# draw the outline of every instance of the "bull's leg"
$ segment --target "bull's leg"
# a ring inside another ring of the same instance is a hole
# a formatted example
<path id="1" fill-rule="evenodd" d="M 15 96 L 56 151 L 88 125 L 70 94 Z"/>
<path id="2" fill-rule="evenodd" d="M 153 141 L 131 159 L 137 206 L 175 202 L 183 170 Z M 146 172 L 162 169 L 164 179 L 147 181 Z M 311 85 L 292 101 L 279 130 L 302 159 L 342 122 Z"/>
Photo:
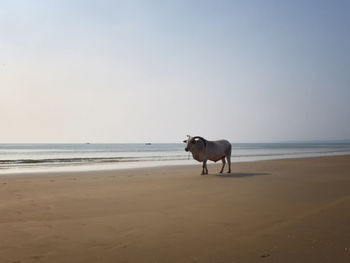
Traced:
<path id="1" fill-rule="evenodd" d="M 222 163 L 223 163 L 222 167 L 219 173 L 222 173 L 224 169 L 226 161 L 225 162 L 225 157 L 222 158 Z"/>
<path id="2" fill-rule="evenodd" d="M 231 173 L 231 155 L 229 155 L 225 158 L 227 158 L 227 160 L 229 167 L 228 173 Z"/>
<path id="3" fill-rule="evenodd" d="M 202 167 L 202 171 L 201 175 L 204 175 L 205 173 L 205 162 L 204 160 Z"/>
<path id="4" fill-rule="evenodd" d="M 207 164 L 207 160 L 206 160 L 204 161 L 203 162 L 203 172 L 206 174 L 208 174 Z"/>

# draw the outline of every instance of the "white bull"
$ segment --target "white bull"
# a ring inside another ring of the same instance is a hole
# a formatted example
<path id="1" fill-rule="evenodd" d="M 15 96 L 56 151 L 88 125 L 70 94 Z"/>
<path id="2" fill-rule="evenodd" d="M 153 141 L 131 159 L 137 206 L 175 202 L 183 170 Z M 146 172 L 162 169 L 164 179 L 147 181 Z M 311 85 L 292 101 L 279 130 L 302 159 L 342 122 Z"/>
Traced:
<path id="1" fill-rule="evenodd" d="M 229 166 L 228 173 L 232 172 L 231 171 L 231 144 L 229 141 L 225 140 L 209 141 L 199 136 L 192 137 L 188 135 L 188 139 L 183 141 L 186 145 L 185 151 L 190 151 L 192 154 L 194 159 L 198 161 L 203 163 L 202 175 L 208 174 L 207 161 L 210 160 L 216 162 L 221 159 L 223 163 L 220 173 L 222 173 L 226 162 L 225 157 Z"/>

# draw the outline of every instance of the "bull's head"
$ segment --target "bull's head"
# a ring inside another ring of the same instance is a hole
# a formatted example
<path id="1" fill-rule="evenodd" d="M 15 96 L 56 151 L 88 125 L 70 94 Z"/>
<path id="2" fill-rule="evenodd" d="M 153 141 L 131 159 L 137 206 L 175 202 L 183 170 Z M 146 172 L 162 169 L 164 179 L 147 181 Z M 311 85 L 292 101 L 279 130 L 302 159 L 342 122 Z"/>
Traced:
<path id="1" fill-rule="evenodd" d="M 187 135 L 188 139 L 183 141 L 185 143 L 186 143 L 185 151 L 187 152 L 191 150 L 191 146 L 196 144 L 198 141 L 202 141 L 203 142 L 205 147 L 206 147 L 206 140 L 203 138 L 199 136 L 192 137 L 189 135 Z"/>
<path id="2" fill-rule="evenodd" d="M 191 140 L 191 136 L 189 135 L 186 136 L 188 137 L 187 140 L 184 140 L 183 143 L 186 143 L 185 151 L 188 152 L 189 150 L 189 144 Z"/>

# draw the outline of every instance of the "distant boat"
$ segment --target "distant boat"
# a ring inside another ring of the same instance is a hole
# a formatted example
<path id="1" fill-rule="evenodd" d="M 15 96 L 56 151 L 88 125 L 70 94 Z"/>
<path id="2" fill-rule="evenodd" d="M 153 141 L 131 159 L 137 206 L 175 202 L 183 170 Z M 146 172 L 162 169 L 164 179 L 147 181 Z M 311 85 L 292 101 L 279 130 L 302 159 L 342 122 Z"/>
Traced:
<path id="1" fill-rule="evenodd" d="M 86 142 L 85 144 L 90 144 L 90 142 Z"/>
<path id="2" fill-rule="evenodd" d="M 145 143 L 145 145 L 152 145 L 152 143 Z"/>

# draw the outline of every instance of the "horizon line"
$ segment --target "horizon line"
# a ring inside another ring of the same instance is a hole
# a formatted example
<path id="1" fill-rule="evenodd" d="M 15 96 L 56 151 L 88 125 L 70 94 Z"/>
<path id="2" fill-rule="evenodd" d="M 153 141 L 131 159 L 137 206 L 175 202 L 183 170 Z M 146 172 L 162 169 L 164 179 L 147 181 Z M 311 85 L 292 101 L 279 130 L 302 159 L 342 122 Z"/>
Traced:
<path id="1" fill-rule="evenodd" d="M 156 144 L 183 144 L 183 142 L 182 141 L 176 142 L 154 142 L 150 141 L 136 142 L 96 142 L 89 141 L 85 142 L 0 142 L 0 145 L 11 144 L 87 144 L 85 145 L 94 144 L 149 144 L 147 143 Z M 350 143 L 350 139 L 307 139 L 303 140 L 294 139 L 290 140 L 268 141 L 260 141 L 242 142 L 238 142 L 230 141 L 230 143 L 237 144 L 250 144 L 269 143 L 273 144 L 274 143 L 328 143 L 338 143 Z"/>

